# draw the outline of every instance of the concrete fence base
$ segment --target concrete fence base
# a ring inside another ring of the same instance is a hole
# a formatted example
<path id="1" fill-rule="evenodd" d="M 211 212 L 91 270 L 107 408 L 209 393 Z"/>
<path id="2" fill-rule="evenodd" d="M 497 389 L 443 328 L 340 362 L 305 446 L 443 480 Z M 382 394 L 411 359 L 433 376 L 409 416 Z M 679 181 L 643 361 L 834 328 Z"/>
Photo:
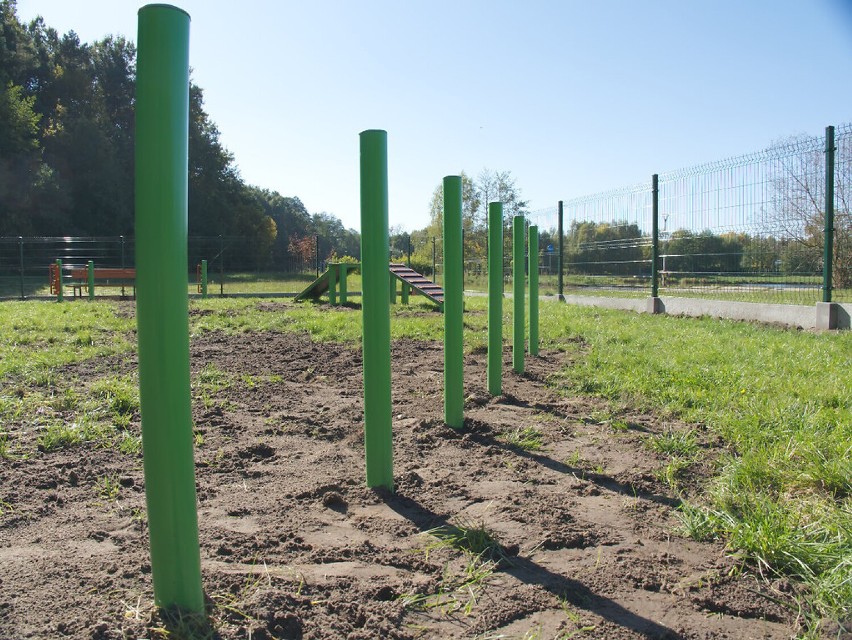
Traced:
<path id="1" fill-rule="evenodd" d="M 667 297 L 663 298 L 616 298 L 597 296 L 588 296 L 566 295 L 564 299 L 566 303 L 580 305 L 633 311 L 641 313 L 663 314 L 696 317 L 706 316 L 738 320 L 780 324 L 805 329 L 827 330 L 832 329 L 850 329 L 850 316 L 852 316 L 852 303 L 818 303 L 814 306 L 775 304 L 712 300 L 696 298 Z"/>

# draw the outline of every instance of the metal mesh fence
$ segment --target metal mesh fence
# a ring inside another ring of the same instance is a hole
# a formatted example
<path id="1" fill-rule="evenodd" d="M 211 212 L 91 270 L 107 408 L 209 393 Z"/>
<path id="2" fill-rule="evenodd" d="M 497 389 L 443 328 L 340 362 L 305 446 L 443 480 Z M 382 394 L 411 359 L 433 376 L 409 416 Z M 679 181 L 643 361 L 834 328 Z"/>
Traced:
<path id="1" fill-rule="evenodd" d="M 840 302 L 852 302 L 852 123 L 839 126 L 836 131 L 835 179 L 834 254 L 833 300 Z"/>

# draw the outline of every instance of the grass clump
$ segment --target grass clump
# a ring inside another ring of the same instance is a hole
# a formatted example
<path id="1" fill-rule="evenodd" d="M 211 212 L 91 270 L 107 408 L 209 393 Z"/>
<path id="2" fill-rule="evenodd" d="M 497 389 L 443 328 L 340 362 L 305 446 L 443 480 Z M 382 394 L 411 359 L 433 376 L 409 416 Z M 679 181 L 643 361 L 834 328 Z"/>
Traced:
<path id="1" fill-rule="evenodd" d="M 543 436 L 542 432 L 534 427 L 519 427 L 511 431 L 500 434 L 499 439 L 514 447 L 527 451 L 537 451 L 542 449 L 544 445 Z"/>

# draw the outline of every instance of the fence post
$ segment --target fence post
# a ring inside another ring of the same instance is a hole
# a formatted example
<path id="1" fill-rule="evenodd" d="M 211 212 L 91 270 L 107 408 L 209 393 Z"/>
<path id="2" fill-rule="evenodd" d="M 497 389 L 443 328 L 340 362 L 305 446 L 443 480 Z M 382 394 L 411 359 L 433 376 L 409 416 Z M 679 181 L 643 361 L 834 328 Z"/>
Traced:
<path id="1" fill-rule="evenodd" d="M 395 275 L 393 273 L 389 273 L 389 287 L 388 285 L 390 303 L 395 305 L 397 301 L 397 283 Z"/>
<path id="2" fill-rule="evenodd" d="M 832 279 L 834 232 L 834 221 L 835 151 L 835 126 L 827 126 L 826 131 L 825 158 L 825 213 L 823 283 L 823 302 L 828 303 L 832 302 Z"/>
<path id="3" fill-rule="evenodd" d="M 513 219 L 513 307 L 514 311 L 513 326 L 513 368 L 519 374 L 523 374 L 524 370 L 525 332 L 525 306 L 524 302 L 525 292 L 525 248 L 524 244 L 525 226 L 524 216 L 516 215 Z"/>
<path id="4" fill-rule="evenodd" d="M 57 302 L 63 302 L 64 296 L 64 292 L 62 276 L 62 260 L 57 258 L 56 263 L 58 276 L 57 289 Z"/>
<path id="5" fill-rule="evenodd" d="M 558 258 L 558 297 L 560 301 L 564 301 L 564 282 L 563 278 L 564 268 L 564 224 L 563 201 L 559 200 L 558 203 L 558 233 L 559 237 L 558 242 L 558 249 L 559 253 Z"/>
<path id="6" fill-rule="evenodd" d="M 532 224 L 529 228 L 529 239 L 528 262 L 530 300 L 529 304 L 530 314 L 529 343 L 529 350 L 531 355 L 538 355 L 539 351 L 539 289 L 538 285 L 539 277 L 539 244 L 538 227 Z"/>
<path id="7" fill-rule="evenodd" d="M 493 202 L 488 204 L 488 217 L 489 221 L 488 236 L 488 336 L 487 359 L 487 384 L 489 393 L 493 396 L 498 396 L 502 394 L 502 320 L 503 280 L 503 210 L 501 202 Z"/>
<path id="8" fill-rule="evenodd" d="M 93 301 L 95 297 L 95 293 L 94 262 L 90 260 L 87 264 L 87 274 L 88 296 L 89 301 Z"/>
<path id="9" fill-rule="evenodd" d="M 220 246 L 220 252 L 219 256 L 220 262 L 220 297 L 224 297 L 224 240 L 223 235 L 219 234 Z"/>
<path id="10" fill-rule="evenodd" d="M 463 268 L 462 255 L 462 180 L 460 176 L 446 176 L 443 180 L 444 213 L 443 224 L 443 244 L 445 272 L 444 287 L 444 413 L 445 422 L 450 428 L 459 429 L 463 427 L 463 394 L 463 296 L 462 273 Z"/>
<path id="11" fill-rule="evenodd" d="M 337 305 L 337 292 L 338 270 L 338 263 L 331 263 L 329 266 L 329 281 L 328 292 L 330 305 L 335 306 Z"/>
<path id="12" fill-rule="evenodd" d="M 21 299 L 24 300 L 25 298 L 24 275 L 24 246 L 23 237 L 19 235 L 19 246 L 20 268 L 20 283 Z"/>
<path id="13" fill-rule="evenodd" d="M 208 296 L 208 263 L 206 259 L 201 260 L 201 291 L 202 299 L 206 299 Z"/>
<path id="14" fill-rule="evenodd" d="M 382 130 L 368 130 L 360 133 L 360 195 L 361 217 L 362 301 L 363 327 L 362 331 L 366 482 L 368 487 L 383 487 L 393 491 L 391 389 L 390 325 L 390 305 L 388 280 L 389 250 L 387 132 Z"/>
<path id="15" fill-rule="evenodd" d="M 143 446 L 143 459 L 155 604 L 165 608 L 174 606 L 200 613 L 205 611 L 201 580 L 191 415 L 187 278 L 187 218 L 189 103 L 189 14 L 175 7 L 149 4 L 139 10 L 136 100 L 135 195 L 137 253 L 137 308 L 139 377 Z"/>
<path id="16" fill-rule="evenodd" d="M 659 201 L 658 174 L 652 174 L 652 255 L 651 259 L 652 267 L 652 298 L 658 298 L 659 280 L 658 266 L 659 254 Z"/>
<path id="17" fill-rule="evenodd" d="M 120 236 L 121 258 L 121 268 L 124 269 L 125 267 L 125 239 L 123 235 Z M 121 298 L 125 297 L 125 286 L 122 281 L 121 290 Z"/>
<path id="18" fill-rule="evenodd" d="M 341 305 L 346 305 L 348 300 L 348 285 L 347 281 L 348 273 L 348 265 L 345 263 L 339 263 L 338 268 L 339 296 L 339 301 Z"/>

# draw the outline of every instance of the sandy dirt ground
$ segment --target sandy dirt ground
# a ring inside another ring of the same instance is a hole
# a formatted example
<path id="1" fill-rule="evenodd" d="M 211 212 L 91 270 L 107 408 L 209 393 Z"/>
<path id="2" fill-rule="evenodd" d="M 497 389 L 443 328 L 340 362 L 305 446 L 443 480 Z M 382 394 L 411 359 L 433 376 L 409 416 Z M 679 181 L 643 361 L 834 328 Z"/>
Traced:
<path id="1" fill-rule="evenodd" d="M 484 352 L 465 356 L 466 429 L 458 432 L 444 426 L 442 402 L 443 351 L 440 343 L 407 341 L 392 344 L 395 493 L 365 488 L 361 355 L 359 349 L 312 342 L 307 334 L 249 333 L 231 336 L 212 332 L 192 341 L 193 376 L 213 365 L 220 378 L 215 388 L 194 387 L 198 508 L 203 580 L 212 622 L 211 638 L 595 638 L 782 639 L 796 635 L 795 618 L 776 601 L 785 585 L 765 584 L 729 558 L 721 544 L 697 543 L 678 533 L 677 496 L 656 476 L 663 461 L 644 444 L 650 435 L 681 426 L 656 416 L 611 409 L 598 400 L 565 396 L 546 380 L 569 363 L 559 350 L 528 358 L 524 376 L 511 373 L 509 350 L 505 354 L 504 396 L 487 395 Z M 5 426 L 33 454 L 26 459 L 0 460 L 0 487 L 6 507 L 0 522 L 0 638 L 176 638 L 181 634 L 154 610 L 141 457 L 87 444 L 39 453 L 24 422 Z M 135 374 L 134 357 L 96 359 L 62 369 L 54 393 L 69 385 L 81 390 L 102 375 Z M 495 544 L 481 557 L 441 541 L 448 532 L 488 531 Z M 512 442 L 515 434 L 540 433 L 541 449 L 528 450 Z M 721 445 L 705 436 L 703 444 L 712 458 Z M 105 498 L 104 477 L 119 487 Z M 139 430 L 138 414 L 129 429 Z"/>

